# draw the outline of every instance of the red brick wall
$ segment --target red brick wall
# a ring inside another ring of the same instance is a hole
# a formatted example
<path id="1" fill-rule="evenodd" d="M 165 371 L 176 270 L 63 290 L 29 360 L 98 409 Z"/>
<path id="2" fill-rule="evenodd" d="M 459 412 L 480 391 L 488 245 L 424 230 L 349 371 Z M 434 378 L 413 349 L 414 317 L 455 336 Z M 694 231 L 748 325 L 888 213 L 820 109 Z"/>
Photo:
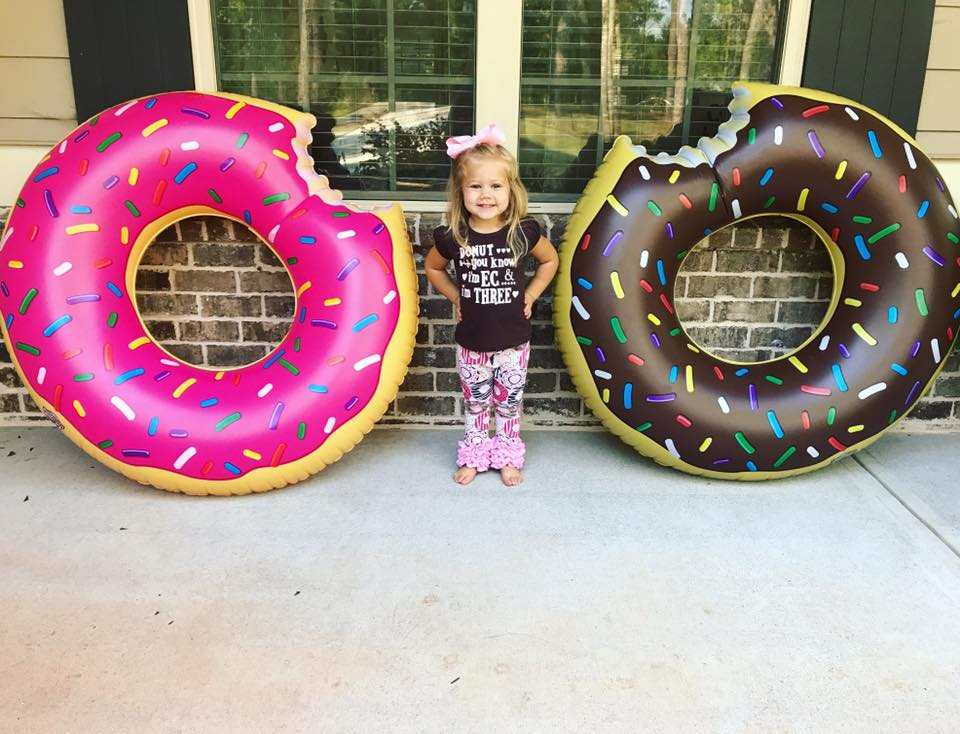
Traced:
<path id="1" fill-rule="evenodd" d="M 289 279 L 281 263 L 246 228 L 222 219 L 201 218 L 184 221 L 162 233 L 146 252 L 137 279 L 137 301 L 151 333 L 180 359 L 209 366 L 231 366 L 256 361 L 284 337 L 293 313 L 294 301 Z M 703 346 L 736 361 L 753 361 L 783 354 L 806 339 L 825 313 L 833 281 L 826 252 L 810 231 L 787 220 L 771 218 L 716 234 L 692 252 L 684 263 L 677 288 L 676 307 L 690 335 Z M 410 371 L 400 393 L 381 423 L 389 424 L 460 424 L 462 407 L 453 346 L 454 319 L 451 305 L 428 287 L 421 268 L 439 214 L 409 214 L 408 222 L 417 260 L 421 300 L 421 321 Z M 598 425 L 574 390 L 553 340 L 549 290 L 534 309 L 532 350 L 524 413 L 528 425 L 578 427 Z M 960 356 L 953 354 L 933 390 L 903 425 L 909 428 L 960 429 Z M 24 424 L 41 418 L 12 367 L 6 349 L 0 352 L 0 424 Z M 566 217 L 554 215 L 539 217 L 553 242 L 559 243 Z"/>

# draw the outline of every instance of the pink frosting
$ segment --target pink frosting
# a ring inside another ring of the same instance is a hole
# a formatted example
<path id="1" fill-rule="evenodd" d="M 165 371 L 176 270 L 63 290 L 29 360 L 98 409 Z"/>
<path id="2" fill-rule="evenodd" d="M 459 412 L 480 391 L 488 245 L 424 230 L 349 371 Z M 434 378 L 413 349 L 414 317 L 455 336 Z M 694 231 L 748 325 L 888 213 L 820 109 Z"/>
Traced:
<path id="1" fill-rule="evenodd" d="M 301 143 L 306 133 L 274 110 L 216 95 L 173 92 L 115 107 L 79 127 L 44 159 L 31 174 L 11 214 L 0 252 L 0 306 L 12 353 L 32 387 L 88 440 L 126 464 L 155 467 L 206 480 L 233 479 L 253 469 L 292 461 L 308 455 L 369 402 L 377 386 L 384 352 L 397 326 L 400 311 L 389 231 L 376 215 L 347 209 L 328 188 L 321 198 L 309 193 L 319 187 Z M 148 338 L 125 286 L 131 247 L 145 227 L 159 218 L 198 204 L 247 222 L 286 262 L 298 296 L 291 330 L 276 350 L 253 365 L 220 373 L 183 364 Z"/>

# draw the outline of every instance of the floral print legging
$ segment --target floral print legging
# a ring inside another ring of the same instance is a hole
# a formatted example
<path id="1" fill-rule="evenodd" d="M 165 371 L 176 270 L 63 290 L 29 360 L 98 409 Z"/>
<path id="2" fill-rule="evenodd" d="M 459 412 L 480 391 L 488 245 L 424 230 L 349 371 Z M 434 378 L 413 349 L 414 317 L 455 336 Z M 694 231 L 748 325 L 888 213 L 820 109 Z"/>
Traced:
<path id="1" fill-rule="evenodd" d="M 458 466 L 471 466 L 481 471 L 491 468 L 500 469 L 506 466 L 523 468 L 525 447 L 519 436 L 522 400 L 531 345 L 527 342 L 517 347 L 495 352 L 477 352 L 458 345 L 457 354 L 458 369 L 465 401 L 465 435 L 458 445 Z M 491 400 L 495 408 L 496 430 L 493 438 L 489 436 Z"/>

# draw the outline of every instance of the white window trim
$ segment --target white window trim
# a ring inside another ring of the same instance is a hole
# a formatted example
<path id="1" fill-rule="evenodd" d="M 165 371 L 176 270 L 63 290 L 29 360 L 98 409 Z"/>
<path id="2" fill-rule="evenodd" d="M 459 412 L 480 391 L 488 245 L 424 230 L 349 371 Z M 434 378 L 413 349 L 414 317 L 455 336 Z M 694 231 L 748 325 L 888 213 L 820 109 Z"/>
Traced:
<path id="1" fill-rule="evenodd" d="M 477 0 L 477 23 L 475 120 L 478 128 L 495 121 L 506 133 L 506 147 L 516 154 L 518 149 L 519 129 L 522 26 L 522 0 Z M 187 0 L 196 88 L 201 91 L 217 92 L 217 81 L 211 0 Z M 800 86 L 812 0 L 789 0 L 784 31 L 785 35 L 778 83 L 790 86 Z M 535 214 L 567 214 L 573 211 L 574 203 L 552 202 L 532 202 L 528 209 Z M 439 212 L 445 209 L 444 201 L 396 200 L 407 212 Z M 385 201 L 365 199 L 350 201 L 362 207 L 380 205 Z"/>
<path id="2" fill-rule="evenodd" d="M 210 0 L 187 0 L 193 63 L 196 90 L 206 92 L 216 92 L 218 86 L 211 3 Z"/>
<path id="3" fill-rule="evenodd" d="M 522 0 L 478 0 L 477 9 L 475 119 L 477 130 L 495 121 L 506 135 L 505 145 L 515 156 L 518 152 L 519 130 L 520 78 L 522 34 Z"/>
<path id="4" fill-rule="evenodd" d="M 787 18 L 784 28 L 785 35 L 778 83 L 787 86 L 800 86 L 802 78 L 803 67 L 812 5 L 812 0 L 788 0 Z"/>

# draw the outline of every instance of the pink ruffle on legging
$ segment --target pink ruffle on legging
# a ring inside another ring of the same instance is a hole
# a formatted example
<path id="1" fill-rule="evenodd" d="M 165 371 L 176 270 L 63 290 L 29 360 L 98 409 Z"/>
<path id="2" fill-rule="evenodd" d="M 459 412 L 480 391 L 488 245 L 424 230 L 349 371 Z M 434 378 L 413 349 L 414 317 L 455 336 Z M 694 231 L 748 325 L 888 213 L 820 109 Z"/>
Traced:
<path id="1" fill-rule="evenodd" d="M 501 469 L 506 466 L 511 466 L 521 470 L 524 464 L 525 444 L 519 436 L 511 437 L 498 433 L 491 439 L 489 452 L 490 460 L 490 466 L 495 469 Z"/>
<path id="2" fill-rule="evenodd" d="M 457 464 L 461 467 L 465 466 L 474 468 L 480 471 L 486 471 L 490 465 L 490 460 L 491 440 L 475 437 L 458 441 Z"/>

